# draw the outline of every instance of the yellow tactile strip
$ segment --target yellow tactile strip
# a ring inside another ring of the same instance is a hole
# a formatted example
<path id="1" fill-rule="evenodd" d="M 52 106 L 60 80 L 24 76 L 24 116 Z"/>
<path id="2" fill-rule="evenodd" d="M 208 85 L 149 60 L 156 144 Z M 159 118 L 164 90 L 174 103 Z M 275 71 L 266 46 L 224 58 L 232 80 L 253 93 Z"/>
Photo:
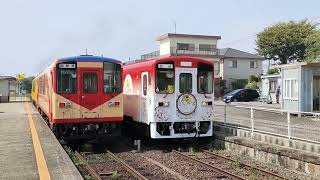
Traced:
<path id="1" fill-rule="evenodd" d="M 36 129 L 33 118 L 32 117 L 30 109 L 30 105 L 27 101 L 25 104 L 25 109 L 28 115 L 28 117 L 32 139 L 37 164 L 39 176 L 40 180 L 51 180 L 50 174 L 47 166 L 46 162 L 41 145 Z"/>

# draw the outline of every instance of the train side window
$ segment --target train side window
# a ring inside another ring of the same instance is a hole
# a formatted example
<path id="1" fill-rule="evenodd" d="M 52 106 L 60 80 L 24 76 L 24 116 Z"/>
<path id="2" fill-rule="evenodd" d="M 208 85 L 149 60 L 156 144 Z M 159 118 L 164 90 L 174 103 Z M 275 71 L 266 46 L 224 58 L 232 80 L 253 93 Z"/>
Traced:
<path id="1" fill-rule="evenodd" d="M 97 79 L 97 74 L 95 73 L 84 73 L 83 76 L 83 92 L 86 93 L 90 94 L 91 93 L 97 93 L 98 88 Z"/>
<path id="2" fill-rule="evenodd" d="M 148 86 L 148 81 L 147 74 L 143 74 L 142 77 L 142 84 L 143 92 L 143 96 L 147 96 Z"/>
<path id="3" fill-rule="evenodd" d="M 209 94 L 213 93 L 213 66 L 208 64 L 200 63 L 199 62 L 198 68 L 197 83 L 197 87 L 198 93 L 203 94 Z"/>
<path id="4" fill-rule="evenodd" d="M 181 73 L 179 77 L 179 92 L 182 93 L 191 93 L 192 91 L 192 74 L 190 73 Z"/>

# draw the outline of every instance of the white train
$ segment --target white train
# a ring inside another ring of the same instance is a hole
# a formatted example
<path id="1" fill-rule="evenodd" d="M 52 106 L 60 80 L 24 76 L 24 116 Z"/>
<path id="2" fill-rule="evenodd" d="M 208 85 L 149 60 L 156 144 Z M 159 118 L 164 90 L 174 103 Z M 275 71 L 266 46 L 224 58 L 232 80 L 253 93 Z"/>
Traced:
<path id="1" fill-rule="evenodd" d="M 207 137 L 212 136 L 213 132 L 212 128 L 214 91 L 213 66 L 212 62 L 197 58 L 189 57 L 175 56 L 173 57 L 161 57 L 148 60 L 132 62 L 125 64 L 123 70 L 124 86 L 124 112 L 126 123 L 131 124 L 127 127 L 134 129 L 135 134 L 145 133 L 153 139 L 175 138 Z"/>

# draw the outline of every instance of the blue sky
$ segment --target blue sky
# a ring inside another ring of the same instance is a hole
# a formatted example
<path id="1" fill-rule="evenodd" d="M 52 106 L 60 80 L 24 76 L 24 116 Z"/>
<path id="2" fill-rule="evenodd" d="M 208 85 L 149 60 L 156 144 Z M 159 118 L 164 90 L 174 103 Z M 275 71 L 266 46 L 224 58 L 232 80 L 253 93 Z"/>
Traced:
<path id="1" fill-rule="evenodd" d="M 119 0 L 115 1 L 97 0 L 1 0 L 0 13 L 0 74 L 15 74 L 23 72 L 29 75 L 36 74 L 43 69 L 56 58 L 84 54 L 87 47 L 89 54 L 102 55 L 126 61 L 130 57 L 134 59 L 141 55 L 158 49 L 158 44 L 155 40 L 159 35 L 174 31 L 173 21 L 177 22 L 177 33 L 219 35 L 223 38 L 219 41 L 219 48 L 231 47 L 250 52 L 255 52 L 255 35 L 267 26 L 282 21 L 299 20 L 307 18 L 320 23 L 320 15 L 319 11 L 320 1 L 314 0 L 307 0 L 303 1 L 293 0 L 226 0 L 222 1 L 206 0 L 191 1 L 183 0 Z"/>

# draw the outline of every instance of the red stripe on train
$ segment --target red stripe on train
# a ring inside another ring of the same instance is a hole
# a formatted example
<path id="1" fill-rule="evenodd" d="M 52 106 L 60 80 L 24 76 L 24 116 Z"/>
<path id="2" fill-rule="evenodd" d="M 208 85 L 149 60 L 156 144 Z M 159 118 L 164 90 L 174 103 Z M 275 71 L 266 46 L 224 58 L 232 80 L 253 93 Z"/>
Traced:
<path id="1" fill-rule="evenodd" d="M 75 118 L 59 119 L 53 119 L 52 122 L 55 123 L 87 123 L 98 122 L 96 123 L 105 122 L 113 122 L 122 121 L 123 119 L 123 117 L 105 117 L 101 118 Z"/>

